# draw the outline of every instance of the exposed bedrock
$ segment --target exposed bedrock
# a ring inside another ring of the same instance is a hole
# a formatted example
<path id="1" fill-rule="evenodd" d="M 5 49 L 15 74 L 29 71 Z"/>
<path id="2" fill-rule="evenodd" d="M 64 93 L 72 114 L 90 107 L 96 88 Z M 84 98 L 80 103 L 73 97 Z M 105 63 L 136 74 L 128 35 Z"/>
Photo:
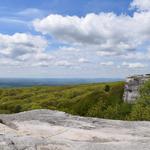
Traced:
<path id="1" fill-rule="evenodd" d="M 146 81 L 150 80 L 150 74 L 145 74 L 147 75 L 139 75 L 131 76 L 126 79 L 126 85 L 125 85 L 123 98 L 125 102 L 131 103 L 135 101 L 139 96 L 139 90 L 140 86 L 142 86 Z"/>
<path id="2" fill-rule="evenodd" d="M 67 114 L 63 112 L 47 110 L 32 110 L 34 111 L 23 112 L 18 114 L 6 115 L 0 115 L 1 122 L 0 125 L 0 150 L 135 150 L 150 150 L 150 122 L 138 122 L 118 121 L 102 119 L 74 116 Z"/>

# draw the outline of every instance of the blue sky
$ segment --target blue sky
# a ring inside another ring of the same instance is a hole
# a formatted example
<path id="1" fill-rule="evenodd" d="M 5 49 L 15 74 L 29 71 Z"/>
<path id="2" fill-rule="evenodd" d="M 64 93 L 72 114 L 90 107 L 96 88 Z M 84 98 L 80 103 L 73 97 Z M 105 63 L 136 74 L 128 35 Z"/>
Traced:
<path id="1" fill-rule="evenodd" d="M 128 9 L 128 7 L 131 2 L 131 0 L 122 0 L 124 1 L 116 0 L 43 0 L 14 0 L 4 0 L 6 1 L 0 0 L 0 15 L 1 19 L 0 21 L 2 25 L 0 27 L 0 32 L 3 33 L 7 34 L 11 34 L 15 32 L 35 32 L 32 30 L 23 23 L 25 21 L 30 21 L 35 18 L 38 17 L 42 17 L 46 16 L 50 14 L 72 15 L 83 16 L 89 13 L 112 12 L 114 12 L 117 14 L 128 14 L 132 15 L 132 11 Z M 29 9 L 37 9 L 37 11 L 41 11 L 40 13 L 36 12 L 33 12 L 33 14 L 29 15 L 28 14 L 24 15 L 20 15 L 17 13 L 28 10 Z"/>
<path id="2" fill-rule="evenodd" d="M 150 20 L 150 2 L 147 0 L 43 0 L 0 0 L 0 68 L 1 70 L 0 77 L 93 77 L 124 77 L 132 74 L 149 73 L 149 65 L 150 43 L 149 39 L 150 35 L 150 30 L 149 26 Z"/>

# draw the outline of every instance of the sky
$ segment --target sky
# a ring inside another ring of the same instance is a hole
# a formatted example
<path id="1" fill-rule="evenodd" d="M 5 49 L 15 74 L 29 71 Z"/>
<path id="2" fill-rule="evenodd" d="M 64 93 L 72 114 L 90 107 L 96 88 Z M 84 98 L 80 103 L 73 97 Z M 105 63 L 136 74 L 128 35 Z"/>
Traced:
<path id="1" fill-rule="evenodd" d="M 143 74 L 150 73 L 150 0 L 43 0 L 0 0 L 0 77 L 4 77 L 55 78 L 123 78 L 130 75 L 137 74 Z"/>

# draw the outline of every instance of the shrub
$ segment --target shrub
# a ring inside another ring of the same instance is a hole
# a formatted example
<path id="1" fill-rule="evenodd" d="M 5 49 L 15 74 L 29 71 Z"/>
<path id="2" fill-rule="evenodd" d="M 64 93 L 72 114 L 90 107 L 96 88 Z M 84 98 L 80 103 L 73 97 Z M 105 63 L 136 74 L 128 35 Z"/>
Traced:
<path id="1" fill-rule="evenodd" d="M 20 105 L 16 105 L 14 109 L 14 113 L 18 113 L 21 112 L 22 107 Z"/>
<path id="2" fill-rule="evenodd" d="M 110 90 L 110 86 L 109 85 L 105 85 L 105 89 L 104 87 L 105 92 L 109 92 Z"/>
<path id="3" fill-rule="evenodd" d="M 150 81 L 148 81 L 142 86 L 141 87 L 139 91 L 140 92 L 140 96 L 137 101 L 133 106 L 133 107 L 130 117 L 133 120 L 150 120 Z"/>
<path id="4" fill-rule="evenodd" d="M 23 88 L 15 88 L 1 89 L 0 93 L 0 113 L 17 113 L 21 111 L 25 111 L 35 109 L 54 109 L 77 115 L 97 117 L 104 118 L 121 119 L 125 120 L 131 112 L 132 105 L 124 104 L 122 98 L 123 93 L 124 89 L 124 82 L 114 82 L 109 84 L 103 83 L 89 84 L 70 86 L 43 86 Z M 147 117 L 149 112 L 147 108 L 144 114 Z"/>

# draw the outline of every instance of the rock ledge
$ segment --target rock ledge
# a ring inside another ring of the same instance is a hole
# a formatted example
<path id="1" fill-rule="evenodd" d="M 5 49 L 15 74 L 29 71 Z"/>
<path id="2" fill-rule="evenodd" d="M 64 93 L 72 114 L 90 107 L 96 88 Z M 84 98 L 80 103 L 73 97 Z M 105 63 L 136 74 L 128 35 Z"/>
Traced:
<path id="1" fill-rule="evenodd" d="M 1 119 L 0 128 L 0 150 L 128 150 L 150 150 L 150 122 L 138 122 L 118 121 L 102 119 L 95 118 L 74 116 L 67 114 L 63 112 L 47 110 L 32 110 L 34 111 L 23 112 L 18 114 L 6 115 L 0 115 L 0 121 Z"/>

